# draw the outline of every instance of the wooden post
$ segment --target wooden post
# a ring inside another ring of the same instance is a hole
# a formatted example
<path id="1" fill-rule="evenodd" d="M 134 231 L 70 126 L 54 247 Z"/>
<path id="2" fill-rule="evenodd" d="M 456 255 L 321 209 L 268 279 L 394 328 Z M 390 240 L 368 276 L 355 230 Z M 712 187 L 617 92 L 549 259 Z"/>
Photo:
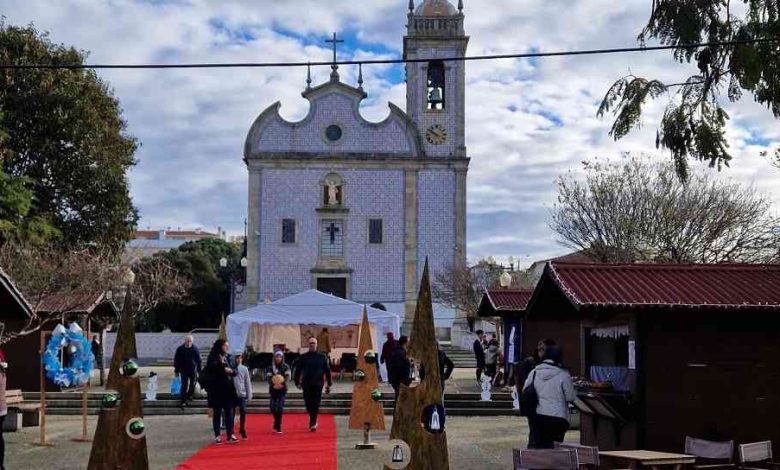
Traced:
<path id="1" fill-rule="evenodd" d="M 90 388 L 91 374 L 82 390 L 82 437 L 71 439 L 76 442 L 91 442 L 91 440 L 88 436 L 87 430 L 88 424 L 88 393 Z M 89 342 L 91 335 L 91 322 L 88 316 L 87 319 L 87 329 L 86 338 Z"/>
<path id="2" fill-rule="evenodd" d="M 40 417 L 40 441 L 34 445 L 49 447 L 53 447 L 53 444 L 46 442 L 46 396 L 45 398 L 46 388 L 45 375 L 43 363 L 43 354 L 44 356 L 46 346 L 45 341 L 45 333 L 42 328 L 40 331 L 40 359 L 39 363 L 40 371 L 40 391 L 39 395 L 40 399 L 40 407 L 39 411 Z"/>

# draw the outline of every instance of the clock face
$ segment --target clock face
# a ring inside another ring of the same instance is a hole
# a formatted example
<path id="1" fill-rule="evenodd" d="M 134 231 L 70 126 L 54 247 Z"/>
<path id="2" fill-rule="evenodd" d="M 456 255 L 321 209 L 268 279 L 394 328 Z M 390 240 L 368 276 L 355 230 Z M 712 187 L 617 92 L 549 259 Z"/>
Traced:
<path id="1" fill-rule="evenodd" d="M 425 135 L 427 141 L 431 144 L 436 145 L 440 145 L 445 143 L 447 137 L 447 133 L 445 128 L 438 124 L 434 124 L 428 128 Z"/>

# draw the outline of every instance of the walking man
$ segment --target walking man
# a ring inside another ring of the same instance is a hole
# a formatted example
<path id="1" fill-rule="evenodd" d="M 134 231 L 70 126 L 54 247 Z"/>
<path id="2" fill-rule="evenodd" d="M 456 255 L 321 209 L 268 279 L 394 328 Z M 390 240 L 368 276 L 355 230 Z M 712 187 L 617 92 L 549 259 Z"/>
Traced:
<path id="1" fill-rule="evenodd" d="M 395 393 L 395 402 L 398 399 L 400 384 L 410 385 L 412 381 L 411 376 L 411 363 L 407 355 L 408 339 L 405 335 L 400 337 L 388 360 L 388 379 Z"/>
<path id="2" fill-rule="evenodd" d="M 200 352 L 193 342 L 193 338 L 190 334 L 184 337 L 184 343 L 177 348 L 174 358 L 174 368 L 175 375 L 181 377 L 180 408 L 187 406 L 194 393 L 197 376 L 201 370 L 201 361 Z"/>
<path id="3" fill-rule="evenodd" d="M 473 351 L 475 355 L 476 361 L 476 377 L 477 383 L 481 388 L 481 381 L 482 373 L 485 368 L 486 363 L 484 342 L 485 342 L 485 334 L 483 330 L 476 330 L 477 338 L 473 344 Z"/>
<path id="4" fill-rule="evenodd" d="M 332 383 L 329 360 L 326 355 L 318 351 L 318 340 L 312 336 L 308 340 L 308 351 L 299 357 L 295 373 L 294 381 L 297 387 L 303 389 L 303 396 L 306 408 L 309 415 L 309 427 L 311 432 L 315 432 L 317 428 L 317 421 L 322 395 L 323 387 L 327 381 L 325 392 L 329 394 Z"/>
<path id="5" fill-rule="evenodd" d="M 99 385 L 102 386 L 104 385 L 105 377 L 105 372 L 103 358 L 103 352 L 102 345 L 99 339 L 99 334 L 94 334 L 91 344 L 91 348 L 95 358 L 95 365 L 99 371 Z"/>

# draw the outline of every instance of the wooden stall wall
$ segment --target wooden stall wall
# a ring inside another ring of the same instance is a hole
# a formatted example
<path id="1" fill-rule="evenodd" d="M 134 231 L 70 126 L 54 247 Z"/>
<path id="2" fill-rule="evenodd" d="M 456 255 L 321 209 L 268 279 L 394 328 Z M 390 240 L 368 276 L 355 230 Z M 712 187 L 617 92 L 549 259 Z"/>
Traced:
<path id="1" fill-rule="evenodd" d="M 780 415 L 780 327 L 771 318 L 774 314 L 764 311 L 692 311 L 678 310 L 673 313 L 649 312 L 645 327 L 645 365 L 646 395 L 645 404 L 646 421 L 644 446 L 650 449 L 682 451 L 686 435 L 715 440 L 734 440 L 738 443 L 773 440 L 775 454 L 780 456 L 780 427 L 777 421 Z"/>
<path id="2" fill-rule="evenodd" d="M 565 320 L 544 320 L 537 318 L 523 320 L 522 338 L 523 358 L 530 356 L 536 348 L 538 341 L 547 338 L 553 339 L 561 347 L 563 354 L 563 362 L 573 376 L 580 376 L 584 375 L 582 351 L 581 330 L 579 321 L 569 319 Z"/>

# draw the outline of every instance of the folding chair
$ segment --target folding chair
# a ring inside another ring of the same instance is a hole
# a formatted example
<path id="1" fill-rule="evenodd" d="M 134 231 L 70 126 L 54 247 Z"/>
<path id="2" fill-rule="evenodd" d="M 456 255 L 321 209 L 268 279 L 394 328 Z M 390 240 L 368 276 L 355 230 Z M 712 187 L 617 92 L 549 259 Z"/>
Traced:
<path id="1" fill-rule="evenodd" d="M 357 358 L 355 353 L 343 353 L 340 360 L 339 379 L 340 380 L 342 379 L 345 372 L 352 373 L 354 379 L 354 373 L 357 367 Z"/>
<path id="2" fill-rule="evenodd" d="M 513 468 L 516 470 L 520 469 L 527 470 L 578 470 L 579 466 L 576 450 L 571 449 L 513 449 Z"/>
<path id="3" fill-rule="evenodd" d="M 743 444 L 739 445 L 739 468 L 747 470 L 769 469 L 780 468 L 780 463 L 774 462 L 772 452 L 772 441 L 762 441 L 753 443 Z"/>
<path id="4" fill-rule="evenodd" d="M 734 467 L 734 450 L 735 444 L 733 440 L 729 441 L 712 441 L 686 436 L 684 453 L 690 455 L 697 456 L 697 461 L 693 467 L 697 469 L 714 468 L 729 468 Z"/>
<path id="5" fill-rule="evenodd" d="M 583 468 L 594 469 L 598 468 L 600 464 L 598 447 L 581 445 L 570 443 L 561 443 L 555 442 L 555 449 L 570 449 L 576 451 L 579 466 Z"/>

